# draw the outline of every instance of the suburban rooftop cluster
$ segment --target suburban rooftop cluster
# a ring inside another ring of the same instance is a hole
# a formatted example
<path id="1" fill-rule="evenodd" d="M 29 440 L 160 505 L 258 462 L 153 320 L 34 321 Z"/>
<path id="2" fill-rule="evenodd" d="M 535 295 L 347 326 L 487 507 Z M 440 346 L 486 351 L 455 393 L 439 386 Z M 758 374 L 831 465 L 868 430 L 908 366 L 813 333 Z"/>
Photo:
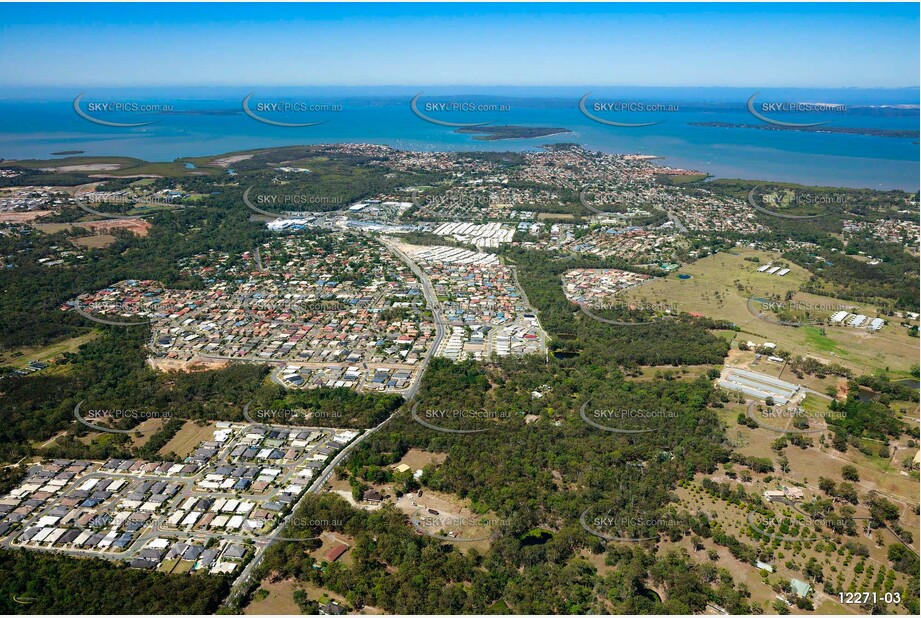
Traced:
<path id="1" fill-rule="evenodd" d="M 331 233 L 314 238 L 292 235 L 240 257 L 217 254 L 202 256 L 185 264 L 184 272 L 203 278 L 207 287 L 202 290 L 170 290 L 150 281 L 125 281 L 77 300 L 82 310 L 107 319 L 130 321 L 149 319 L 154 327 L 150 350 L 156 359 L 189 363 L 201 360 L 278 362 L 293 367 L 290 386 L 339 384 L 360 387 L 366 383 L 380 390 L 405 388 L 416 376 L 414 368 L 432 343 L 435 329 L 427 311 L 419 282 L 406 265 L 372 240 L 346 233 Z M 325 370 L 338 365 L 343 372 L 360 365 L 362 376 L 294 377 L 303 371 Z M 384 389 L 379 389 L 378 369 L 401 373 L 384 381 Z"/>
<path id="2" fill-rule="evenodd" d="M 0 534 L 2 545 L 121 560 L 137 567 L 232 573 L 247 557 L 264 549 L 260 540 L 280 526 L 304 492 L 336 453 L 357 437 L 359 431 L 255 424 L 246 425 L 218 422 L 211 439 L 203 441 L 179 462 L 154 462 L 114 459 L 99 462 L 55 460 L 34 466 L 20 485 L 0 499 Z M 249 411 L 257 415 L 273 411 Z"/>
<path id="3" fill-rule="evenodd" d="M 649 280 L 650 276 L 618 269 L 573 269 L 563 275 L 563 288 L 568 299 L 581 305 L 598 306 L 610 303 L 612 299 L 619 293 L 642 284 Z"/>
<path id="4" fill-rule="evenodd" d="M 440 307 L 451 331 L 437 351 L 438 355 L 453 359 L 471 358 L 484 359 L 493 354 L 504 356 L 546 352 L 546 336 L 535 314 L 517 283 L 513 268 L 502 264 L 495 255 L 474 252 L 460 248 L 437 246 L 410 248 L 409 253 L 417 260 L 434 287 Z"/>

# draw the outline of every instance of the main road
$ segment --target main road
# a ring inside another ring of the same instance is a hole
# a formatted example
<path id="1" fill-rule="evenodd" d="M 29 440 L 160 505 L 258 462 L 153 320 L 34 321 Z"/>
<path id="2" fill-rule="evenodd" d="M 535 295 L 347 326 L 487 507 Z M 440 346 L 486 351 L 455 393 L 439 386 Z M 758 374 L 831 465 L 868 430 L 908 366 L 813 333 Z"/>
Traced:
<path id="1" fill-rule="evenodd" d="M 365 431 L 341 450 L 325 468 L 272 533 L 257 543 L 263 547 L 240 573 L 234 582 L 226 603 L 230 605 L 239 600 L 242 593 L 247 589 L 251 582 L 252 575 L 265 556 L 267 546 L 281 537 L 283 531 L 293 518 L 308 495 L 319 493 L 332 476 L 336 468 L 360 443 L 379 430 L 393 418 L 393 414 L 378 425 Z M 408 403 L 417 395 L 425 370 L 439 347 L 445 335 L 447 324 L 441 312 L 437 297 L 429 279 L 414 261 L 400 249 L 391 238 L 377 238 L 383 245 L 407 265 L 419 280 L 427 303 L 431 309 L 436 327 L 436 336 L 422 363 L 418 378 L 412 386 L 402 394 Z"/>
<path id="2" fill-rule="evenodd" d="M 437 297 L 429 279 L 421 269 L 409 256 L 404 253 L 392 239 L 385 237 L 380 237 L 380 242 L 402 261 L 406 264 L 419 280 L 426 300 L 432 311 L 436 327 L 436 336 L 422 363 L 418 380 L 403 394 L 407 401 L 413 399 L 417 393 L 426 367 L 439 348 L 445 335 L 447 324 L 442 313 Z"/>

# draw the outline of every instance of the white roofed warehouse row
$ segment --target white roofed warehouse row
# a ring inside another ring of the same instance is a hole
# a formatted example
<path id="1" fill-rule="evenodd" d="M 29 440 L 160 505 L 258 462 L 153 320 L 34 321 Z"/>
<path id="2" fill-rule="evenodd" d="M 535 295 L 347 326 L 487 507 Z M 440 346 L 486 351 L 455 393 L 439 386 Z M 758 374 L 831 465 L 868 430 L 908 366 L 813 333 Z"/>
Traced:
<path id="1" fill-rule="evenodd" d="M 771 397 L 777 405 L 785 405 L 795 397 L 800 391 L 800 385 L 790 383 L 764 374 L 741 369 L 732 368 L 725 371 L 723 376 L 718 383 L 721 387 L 748 395 L 763 400 Z"/>

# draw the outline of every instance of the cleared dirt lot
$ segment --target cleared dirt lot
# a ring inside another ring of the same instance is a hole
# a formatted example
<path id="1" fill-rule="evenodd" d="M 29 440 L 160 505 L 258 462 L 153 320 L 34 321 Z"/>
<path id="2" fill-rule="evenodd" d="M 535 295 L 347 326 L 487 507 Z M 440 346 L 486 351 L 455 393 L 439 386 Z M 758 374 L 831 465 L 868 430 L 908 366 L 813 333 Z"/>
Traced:
<path id="1" fill-rule="evenodd" d="M 52 213 L 54 211 L 48 210 L 33 210 L 35 211 L 21 212 L 8 212 L 0 213 L 0 223 L 29 223 L 39 218 Z"/>
<path id="2" fill-rule="evenodd" d="M 54 167 L 40 168 L 44 171 L 71 172 L 80 171 L 111 171 L 120 169 L 123 165 L 115 163 L 88 163 L 90 164 L 65 165 Z"/>
<path id="3" fill-rule="evenodd" d="M 469 548 L 475 548 L 479 551 L 487 551 L 491 543 L 490 537 L 503 522 L 495 515 L 490 513 L 476 514 L 470 508 L 469 501 L 452 495 L 425 489 L 422 496 L 415 494 L 406 494 L 396 501 L 397 508 L 407 516 L 418 534 L 426 534 L 456 544 L 457 548 L 463 551 Z M 438 512 L 433 514 L 430 509 Z"/>
<path id="4" fill-rule="evenodd" d="M 80 246 L 88 248 L 103 248 L 110 245 L 116 241 L 115 236 L 104 234 L 98 235 L 72 238 L 72 242 Z"/>
<path id="5" fill-rule="evenodd" d="M 153 369 L 166 372 L 173 371 L 184 371 L 188 372 L 201 371 L 206 371 L 223 368 L 229 365 L 231 361 L 223 360 L 194 358 L 189 360 L 185 360 L 162 358 L 152 358 L 147 361 Z"/>
<path id="6" fill-rule="evenodd" d="M 397 465 L 404 464 L 410 467 L 413 471 L 421 469 L 430 464 L 439 465 L 444 462 L 447 457 L 446 453 L 427 452 L 416 448 L 411 448 L 404 456 Z"/>

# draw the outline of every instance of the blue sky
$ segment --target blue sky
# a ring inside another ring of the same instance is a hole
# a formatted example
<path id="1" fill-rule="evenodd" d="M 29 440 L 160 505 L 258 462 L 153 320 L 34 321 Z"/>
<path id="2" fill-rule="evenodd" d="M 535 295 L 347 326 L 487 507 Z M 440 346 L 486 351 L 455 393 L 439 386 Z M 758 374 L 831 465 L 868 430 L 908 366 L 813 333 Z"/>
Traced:
<path id="1" fill-rule="evenodd" d="M 493 85 L 587 86 L 592 85 L 781 87 L 898 87 L 919 85 L 919 13 L 917 4 L 506 4 L 217 4 L 0 4 L 0 82 L 7 86 L 126 86 Z"/>

